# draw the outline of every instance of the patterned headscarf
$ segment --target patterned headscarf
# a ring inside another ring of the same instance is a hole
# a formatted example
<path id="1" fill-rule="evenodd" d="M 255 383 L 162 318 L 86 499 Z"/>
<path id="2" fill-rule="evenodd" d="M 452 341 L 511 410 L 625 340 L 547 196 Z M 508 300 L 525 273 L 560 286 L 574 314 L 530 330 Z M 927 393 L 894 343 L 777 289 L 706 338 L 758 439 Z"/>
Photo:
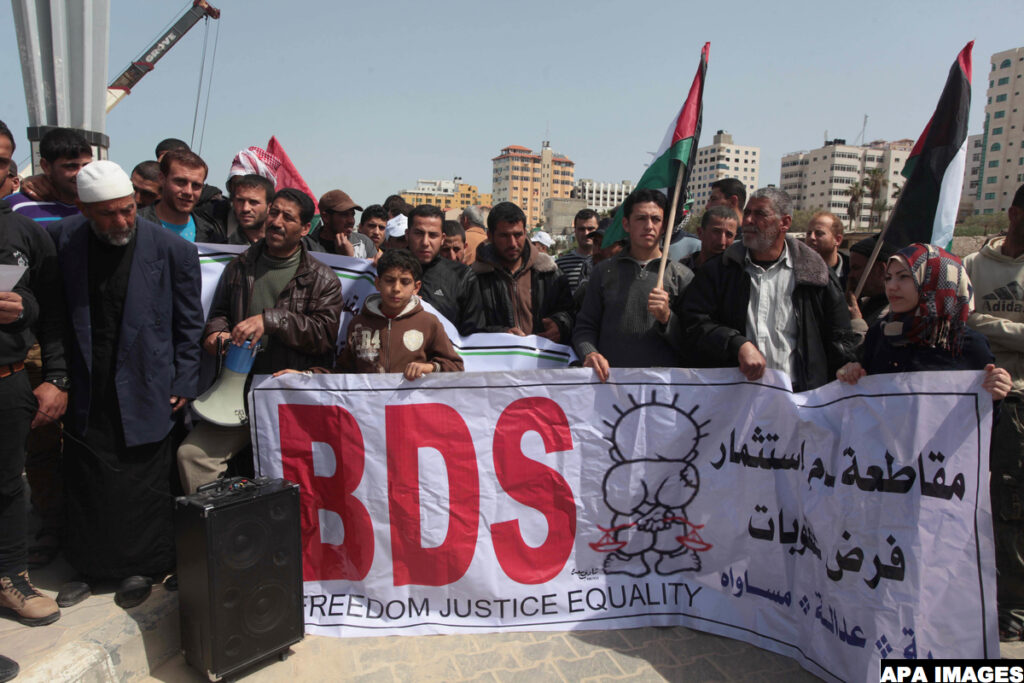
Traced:
<path id="1" fill-rule="evenodd" d="M 919 302 L 915 310 L 900 314 L 890 312 L 886 322 L 899 322 L 903 325 L 886 325 L 886 336 L 904 338 L 906 342 L 947 349 L 954 355 L 960 355 L 968 316 L 974 307 L 973 288 L 961 260 L 956 256 L 935 245 L 915 243 L 901 250 L 888 261 L 899 259 L 909 270 L 918 288 Z"/>
<path id="2" fill-rule="evenodd" d="M 258 146 L 252 146 L 239 152 L 234 158 L 229 173 L 228 184 L 233 177 L 252 174 L 260 175 L 276 184 L 276 175 L 282 161 Z"/>

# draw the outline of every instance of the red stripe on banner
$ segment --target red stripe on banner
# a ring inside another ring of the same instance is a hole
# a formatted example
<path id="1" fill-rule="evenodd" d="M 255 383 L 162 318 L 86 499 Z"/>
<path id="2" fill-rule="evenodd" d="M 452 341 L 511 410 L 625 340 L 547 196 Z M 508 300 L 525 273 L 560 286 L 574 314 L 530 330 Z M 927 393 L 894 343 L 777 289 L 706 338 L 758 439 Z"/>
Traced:
<path id="1" fill-rule="evenodd" d="M 702 89 L 709 56 L 710 43 L 706 42 L 702 48 L 701 59 L 699 66 L 683 108 L 678 119 L 671 145 L 673 146 L 680 141 L 694 136 L 700 119 L 701 109 L 701 99 L 699 95 Z"/>

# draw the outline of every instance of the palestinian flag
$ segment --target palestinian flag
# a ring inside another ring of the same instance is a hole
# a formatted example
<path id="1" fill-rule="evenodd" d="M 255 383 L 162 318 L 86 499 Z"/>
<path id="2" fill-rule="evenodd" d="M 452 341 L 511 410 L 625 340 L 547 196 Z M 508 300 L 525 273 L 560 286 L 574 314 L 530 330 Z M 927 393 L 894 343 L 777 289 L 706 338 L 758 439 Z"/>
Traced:
<path id="1" fill-rule="evenodd" d="M 680 191 L 685 195 L 687 182 L 695 161 L 702 121 L 702 97 L 710 47 L 710 43 L 705 43 L 702 49 L 700 63 L 685 102 L 675 118 L 671 122 L 653 161 L 636 185 L 634 189 L 659 189 L 667 194 L 673 189 L 681 164 L 683 167 L 683 179 Z M 612 224 L 606 232 L 602 245 L 607 247 L 626 237 L 622 225 L 622 211 L 621 206 L 616 213 Z M 677 206 L 683 206 L 677 197 Z"/>
<path id="2" fill-rule="evenodd" d="M 267 145 L 266 152 L 274 157 L 280 164 L 276 176 L 275 190 L 280 190 L 287 187 L 298 189 L 305 193 L 312 199 L 314 206 L 314 216 L 310 233 L 314 235 L 322 221 L 319 213 L 318 200 L 301 175 L 276 137 L 272 136 Z"/>
<path id="3" fill-rule="evenodd" d="M 947 248 L 951 245 L 966 165 L 968 120 L 971 95 L 971 53 L 973 45 L 973 40 L 965 46 L 952 66 L 946 83 L 934 113 L 914 147 L 901 173 L 907 178 L 884 234 L 885 242 L 900 248 L 915 242 L 927 243 Z"/>

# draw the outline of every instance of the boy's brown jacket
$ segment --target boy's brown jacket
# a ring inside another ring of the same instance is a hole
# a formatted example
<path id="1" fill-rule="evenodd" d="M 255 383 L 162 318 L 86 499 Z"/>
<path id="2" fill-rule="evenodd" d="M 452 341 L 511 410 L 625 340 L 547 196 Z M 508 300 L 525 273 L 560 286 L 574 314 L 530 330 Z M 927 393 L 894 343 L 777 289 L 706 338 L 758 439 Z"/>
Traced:
<path id="1" fill-rule="evenodd" d="M 388 319 L 380 310 L 381 296 L 374 293 L 366 299 L 361 313 L 355 316 L 349 325 L 346 345 L 336 362 L 335 372 L 376 373 L 401 373 L 412 361 L 433 363 L 437 372 L 463 371 L 463 361 L 456 352 L 440 321 L 422 308 L 418 296 L 414 295 L 401 313 L 394 318 Z"/>

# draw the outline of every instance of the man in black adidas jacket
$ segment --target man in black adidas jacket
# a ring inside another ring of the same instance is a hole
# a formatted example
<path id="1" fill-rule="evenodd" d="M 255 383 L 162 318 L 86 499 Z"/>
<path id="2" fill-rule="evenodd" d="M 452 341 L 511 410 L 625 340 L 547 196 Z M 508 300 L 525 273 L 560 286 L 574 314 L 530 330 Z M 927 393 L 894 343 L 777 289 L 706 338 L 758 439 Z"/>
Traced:
<path id="1" fill-rule="evenodd" d="M 409 249 L 420 263 L 423 270 L 420 298 L 430 303 L 437 311 L 454 325 L 463 336 L 484 330 L 485 322 L 478 281 L 472 270 L 467 265 L 439 257 L 443 241 L 443 227 L 444 215 L 439 207 L 424 204 L 414 208 L 408 215 L 408 228 L 406 234 Z"/>

